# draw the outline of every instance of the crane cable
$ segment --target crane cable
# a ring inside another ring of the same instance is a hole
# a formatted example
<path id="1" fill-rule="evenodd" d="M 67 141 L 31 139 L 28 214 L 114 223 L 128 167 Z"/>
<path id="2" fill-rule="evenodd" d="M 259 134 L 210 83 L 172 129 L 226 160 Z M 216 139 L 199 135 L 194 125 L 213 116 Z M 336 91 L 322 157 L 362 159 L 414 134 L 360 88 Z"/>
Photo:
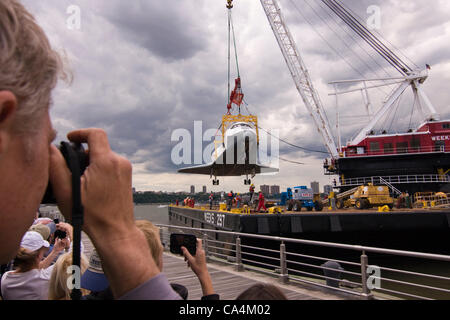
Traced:
<path id="1" fill-rule="evenodd" d="M 375 30 L 371 30 L 376 34 L 377 34 L 378 38 L 380 38 L 385 42 L 391 46 L 389 47 L 391 47 L 405 58 L 412 64 L 413 64 L 416 69 L 419 69 L 419 66 L 412 60 L 407 56 L 398 48 L 387 39 L 383 37 L 384 36 Z M 351 8 L 347 7 L 348 11 L 355 17 L 361 21 L 363 21 L 363 19 L 354 12 Z"/>
<path id="2" fill-rule="evenodd" d="M 311 21 L 306 16 L 293 0 L 289 0 L 291 4 L 308 24 L 310 25 L 313 30 L 325 43 L 333 52 L 337 55 L 352 69 L 357 73 L 363 77 L 364 77 L 363 73 L 359 70 L 334 46 L 316 29 Z M 306 0 L 304 2 L 312 11 L 335 35 L 335 36 L 341 40 L 356 57 L 360 60 L 362 64 L 365 64 L 368 69 L 372 72 L 376 73 L 369 64 L 362 59 L 355 51 L 350 44 L 341 37 L 325 18 L 321 16 L 317 10 Z M 371 58 L 377 63 L 373 58 L 354 38 L 350 36 L 354 42 L 362 48 L 370 58 Z M 347 31 L 334 21 L 330 13 L 326 12 L 330 17 L 333 22 L 344 31 Z M 383 68 L 382 66 L 378 64 L 381 69 L 390 77 L 391 77 Z M 325 9 L 321 7 L 324 11 Z"/>
<path id="3" fill-rule="evenodd" d="M 233 42 L 235 55 L 237 74 L 238 78 L 240 78 L 240 72 L 238 58 L 236 40 L 234 29 L 234 26 L 232 18 L 232 14 L 231 10 L 233 7 L 233 3 L 232 5 L 233 0 L 227 0 L 228 18 L 228 104 L 232 103 L 231 102 L 231 91 L 230 93 L 231 85 L 231 33 L 233 37 Z M 279 157 L 279 160 L 295 164 L 301 165 L 305 165 L 305 163 L 289 160 Z M 290 145 L 301 149 L 309 151 L 314 151 L 312 150 L 308 150 L 304 148 L 291 144 L 277 137 L 277 139 Z M 274 136 L 263 128 L 260 127 L 258 128 L 266 132 L 271 136 Z M 244 99 L 245 106 L 246 104 L 247 111 L 251 114 L 247 108 L 247 104 Z M 218 130 L 220 131 L 221 125 Z M 239 114 L 240 112 L 240 106 L 239 108 Z M 322 152 L 325 153 L 327 152 Z"/>
<path id="4" fill-rule="evenodd" d="M 304 151 L 316 153 L 326 154 L 328 155 L 329 153 L 325 151 L 323 151 L 315 150 L 304 147 L 297 145 L 294 144 L 280 138 L 272 135 L 270 132 L 263 128 L 258 125 L 258 129 L 260 129 L 267 133 L 269 135 L 286 144 L 293 147 Z M 252 115 L 248 108 L 249 104 L 244 100 L 244 104 L 249 115 Z"/>
<path id="5" fill-rule="evenodd" d="M 326 5 L 337 15 L 353 30 L 377 52 L 390 64 L 398 71 L 406 76 L 412 69 L 405 63 L 394 53 L 381 41 L 360 22 L 340 3 L 336 0 L 321 0 Z"/>
<path id="6" fill-rule="evenodd" d="M 232 105 L 231 96 L 231 36 L 232 34 L 234 48 L 235 58 L 237 73 L 237 77 L 240 78 L 240 72 L 238 58 L 236 40 L 234 29 L 234 26 L 232 17 L 232 13 L 233 3 L 232 5 L 233 0 L 227 0 L 228 18 L 228 94 L 227 92 L 228 105 Z M 240 106 L 239 109 L 240 111 Z"/>
<path id="7" fill-rule="evenodd" d="M 396 69 L 400 72 L 405 74 L 408 70 L 412 70 L 388 48 L 375 36 L 352 15 L 343 5 L 338 2 L 334 0 L 321 0 L 353 30 L 376 51 L 389 63 Z"/>
<path id="8" fill-rule="evenodd" d="M 228 99 L 227 103 L 230 104 L 230 72 L 231 52 L 231 43 L 230 39 L 231 33 L 230 31 L 231 27 L 231 16 L 232 0 L 228 0 L 228 6 L 227 4 L 228 12 L 228 80 L 228 84 L 227 99 Z"/>
<path id="9" fill-rule="evenodd" d="M 353 48 L 354 45 L 360 48 L 380 69 L 380 71 L 384 72 L 388 77 L 392 77 L 386 69 L 367 51 L 353 34 L 336 21 L 340 17 L 336 17 L 330 13 L 326 6 L 321 2 L 317 3 L 318 7 L 330 18 L 328 19 L 319 14 L 320 10 L 316 10 L 312 4 L 310 4 L 308 0 L 304 0 L 305 4 L 311 8 L 311 9 L 318 18 L 322 20 L 322 21 L 336 37 L 340 39 L 345 46 L 368 68 L 368 70 L 379 76 L 378 73 L 370 64 L 363 60 Z M 343 58 L 339 50 L 335 48 L 318 32 L 314 26 L 306 17 L 298 7 L 292 0 L 290 0 L 297 10 L 311 26 L 315 32 L 319 34 L 324 40 L 327 45 L 339 56 L 353 69 L 353 65 L 347 61 L 347 59 Z M 332 21 L 338 29 L 339 27 L 350 39 L 353 44 L 348 42 L 335 30 L 337 29 L 330 25 Z M 362 75 L 364 77 L 360 71 L 356 70 L 358 74 Z M 384 90 L 377 88 L 381 91 L 385 93 Z"/>
<path id="10" fill-rule="evenodd" d="M 239 79 L 240 77 L 240 70 L 239 66 L 237 50 L 236 39 L 235 34 L 233 21 L 231 13 L 231 9 L 230 11 L 230 14 L 231 28 L 233 36 L 233 40 L 235 56 L 236 63 L 237 75 Z"/>

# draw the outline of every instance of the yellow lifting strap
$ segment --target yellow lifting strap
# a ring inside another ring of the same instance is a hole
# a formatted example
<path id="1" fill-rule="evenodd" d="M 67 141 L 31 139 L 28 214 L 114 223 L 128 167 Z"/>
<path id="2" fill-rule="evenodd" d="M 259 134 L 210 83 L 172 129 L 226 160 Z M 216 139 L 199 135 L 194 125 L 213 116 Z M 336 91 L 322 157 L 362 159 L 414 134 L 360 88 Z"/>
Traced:
<path id="1" fill-rule="evenodd" d="M 257 116 L 251 115 L 247 116 L 239 114 L 240 115 L 224 115 L 222 118 L 222 142 L 224 141 L 225 137 L 225 132 L 230 128 L 232 124 L 238 122 L 242 122 L 247 123 L 253 125 L 256 131 L 258 146 L 259 144 L 259 129 Z"/>
<path id="2" fill-rule="evenodd" d="M 228 9 L 232 9 L 233 7 L 233 3 L 232 5 L 233 1 L 234 0 L 227 0 L 227 7 Z"/>

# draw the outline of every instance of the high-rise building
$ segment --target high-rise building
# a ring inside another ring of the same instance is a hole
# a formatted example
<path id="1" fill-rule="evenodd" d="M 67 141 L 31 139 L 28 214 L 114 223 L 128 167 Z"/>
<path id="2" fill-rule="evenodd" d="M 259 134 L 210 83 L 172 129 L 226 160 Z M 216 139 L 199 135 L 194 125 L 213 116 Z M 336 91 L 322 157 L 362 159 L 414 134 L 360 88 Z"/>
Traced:
<path id="1" fill-rule="evenodd" d="M 270 194 L 270 187 L 267 185 L 261 185 L 260 188 L 260 190 L 263 194 L 268 195 Z"/>
<path id="2" fill-rule="evenodd" d="M 190 189 L 190 193 L 193 194 L 195 194 L 195 186 L 193 185 L 191 185 Z"/>
<path id="3" fill-rule="evenodd" d="M 311 189 L 312 189 L 314 194 L 318 194 L 320 193 L 320 189 L 319 182 L 313 181 L 315 182 L 311 182 Z"/>
<path id="4" fill-rule="evenodd" d="M 325 185 L 324 188 L 324 193 L 328 195 L 333 191 L 333 186 L 329 185 Z"/>
<path id="5" fill-rule="evenodd" d="M 202 189 L 203 193 L 207 193 L 207 187 L 205 186 L 204 185 Z"/>
<path id="6" fill-rule="evenodd" d="M 280 186 L 276 185 L 272 185 L 271 187 L 270 185 L 270 194 L 272 195 L 276 195 L 280 194 Z"/>

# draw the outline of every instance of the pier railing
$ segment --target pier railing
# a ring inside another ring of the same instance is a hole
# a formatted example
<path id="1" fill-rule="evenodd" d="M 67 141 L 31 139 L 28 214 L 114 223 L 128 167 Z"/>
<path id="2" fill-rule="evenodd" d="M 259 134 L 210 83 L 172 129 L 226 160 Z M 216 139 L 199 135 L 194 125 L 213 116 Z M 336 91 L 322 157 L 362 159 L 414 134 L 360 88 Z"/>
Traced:
<path id="1" fill-rule="evenodd" d="M 445 145 L 440 146 L 423 146 L 411 147 L 403 146 L 395 148 L 382 148 L 384 149 L 377 148 L 374 150 L 366 151 L 366 150 L 358 152 L 355 148 L 354 152 L 349 152 L 347 151 L 342 155 L 346 158 L 358 157 L 377 156 L 384 156 L 401 155 L 412 154 L 416 155 L 420 154 L 439 153 L 444 153 L 449 151 Z"/>
<path id="2" fill-rule="evenodd" d="M 340 188 L 345 186 L 349 187 L 354 186 L 367 185 L 368 183 L 384 185 L 389 184 L 393 185 L 404 184 L 411 184 L 434 183 L 450 183 L 450 175 L 428 174 L 422 174 L 420 175 L 409 175 L 389 176 L 385 176 L 379 177 L 375 176 L 371 177 L 349 178 L 344 179 L 340 184 Z"/>
<path id="3" fill-rule="evenodd" d="M 242 233 L 168 225 L 159 225 L 161 232 L 161 240 L 166 246 L 170 243 L 169 238 L 171 232 L 193 233 L 202 238 L 207 259 L 234 265 L 237 271 L 251 270 L 279 278 L 282 283 L 295 283 L 334 290 L 347 295 L 356 296 L 365 299 L 383 299 L 446 300 L 450 299 L 450 256 L 343 244 Z M 395 257 L 405 262 L 406 268 L 400 268 L 388 265 L 390 257 Z M 333 258 L 321 256 L 311 252 L 319 252 L 323 249 L 332 249 L 336 253 Z M 439 272 L 432 273 L 428 270 L 435 269 L 437 263 L 445 265 Z M 411 259 L 415 261 L 417 268 L 410 269 L 412 264 Z M 258 245 L 259 240 L 265 240 L 264 244 Z M 267 247 L 267 239 L 273 244 Z M 369 259 L 375 261 L 370 264 Z"/>
<path id="4" fill-rule="evenodd" d="M 427 192 L 422 192 L 420 193 L 416 193 L 414 196 L 414 207 L 419 208 L 449 208 L 450 206 L 450 194 L 441 192 L 437 193 Z"/>

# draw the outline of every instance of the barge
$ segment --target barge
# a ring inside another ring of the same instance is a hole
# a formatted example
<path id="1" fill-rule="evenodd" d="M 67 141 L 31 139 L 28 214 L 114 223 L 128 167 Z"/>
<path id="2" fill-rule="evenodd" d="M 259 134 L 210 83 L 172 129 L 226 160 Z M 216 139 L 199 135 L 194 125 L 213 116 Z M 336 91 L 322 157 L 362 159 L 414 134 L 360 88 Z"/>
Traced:
<path id="1" fill-rule="evenodd" d="M 264 235 L 357 245 L 449 255 L 450 251 L 450 210 L 427 210 L 423 209 L 403 210 L 382 213 L 368 210 L 362 211 L 351 210 L 295 213 L 259 214 L 237 214 L 225 211 L 196 208 L 169 206 L 169 220 L 171 224 L 196 228 L 209 229 Z M 243 237 L 241 242 L 251 245 L 252 239 Z M 317 248 L 303 248 L 305 252 L 317 250 Z M 227 238 L 229 235 L 220 235 Z"/>

